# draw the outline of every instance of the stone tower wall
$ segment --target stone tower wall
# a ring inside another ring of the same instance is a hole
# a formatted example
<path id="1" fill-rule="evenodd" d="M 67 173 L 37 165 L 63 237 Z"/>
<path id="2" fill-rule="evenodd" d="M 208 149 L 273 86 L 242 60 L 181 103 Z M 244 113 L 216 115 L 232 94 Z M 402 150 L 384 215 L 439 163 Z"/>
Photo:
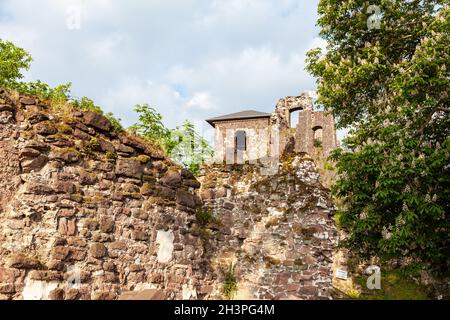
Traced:
<path id="1" fill-rule="evenodd" d="M 323 156 L 326 157 L 337 147 L 337 141 L 334 120 L 333 116 L 329 113 L 321 111 L 312 111 L 311 109 L 307 109 L 299 113 L 299 121 L 296 129 L 295 140 L 295 152 L 305 152 L 313 156 L 319 144 L 316 141 L 316 146 L 314 139 L 315 130 L 322 130 L 322 138 L 320 139 L 320 148 L 322 148 Z"/>
<path id="2" fill-rule="evenodd" d="M 247 145 L 247 149 L 240 154 L 237 162 L 242 163 L 258 159 L 266 156 L 269 151 L 269 120 L 266 118 L 262 118 L 258 119 L 239 120 L 227 121 L 223 121 L 216 123 L 215 138 L 215 162 L 220 163 L 224 162 L 229 163 L 234 163 L 235 133 L 241 130 L 246 132 Z"/>
<path id="3" fill-rule="evenodd" d="M 286 151 L 293 151 L 289 145 L 293 142 L 294 136 L 291 132 L 290 127 L 291 113 L 298 110 L 304 110 L 312 108 L 312 102 L 311 97 L 305 94 L 298 96 L 290 96 L 280 99 L 277 103 L 275 111 L 272 115 L 271 120 L 271 125 L 279 130 L 279 146 L 280 154 L 282 154 Z"/>
<path id="4" fill-rule="evenodd" d="M 279 100 L 273 113 L 270 118 L 221 121 L 215 122 L 215 163 L 235 163 L 234 148 L 235 144 L 234 139 L 236 130 L 244 130 L 247 134 L 247 150 L 243 152 L 238 158 L 236 164 L 263 158 L 267 156 L 274 157 L 280 156 L 286 152 L 305 152 L 316 158 L 316 148 L 314 145 L 314 129 L 321 127 L 322 131 L 321 147 L 323 151 L 322 155 L 327 157 L 333 149 L 337 148 L 337 142 L 333 115 L 320 111 L 313 111 L 312 98 L 306 94 L 298 96 L 289 96 Z M 300 110 L 298 124 L 296 128 L 290 128 L 292 112 Z M 278 154 L 274 155 L 274 146 L 278 150 Z"/>

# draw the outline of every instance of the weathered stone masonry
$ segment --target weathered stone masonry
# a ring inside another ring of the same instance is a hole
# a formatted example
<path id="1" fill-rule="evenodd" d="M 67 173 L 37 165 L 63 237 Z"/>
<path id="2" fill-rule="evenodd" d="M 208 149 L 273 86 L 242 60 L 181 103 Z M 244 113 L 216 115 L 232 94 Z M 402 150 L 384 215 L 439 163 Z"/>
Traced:
<path id="1" fill-rule="evenodd" d="M 237 298 L 280 299 L 331 298 L 331 253 L 336 243 L 336 234 L 331 217 L 334 211 L 328 191 L 322 187 L 313 160 L 304 154 L 293 154 L 282 159 L 278 173 L 273 176 L 262 176 L 258 165 L 214 165 L 204 169 L 198 182 L 191 174 L 165 157 L 159 149 L 141 138 L 127 133 L 114 133 L 108 119 L 96 113 L 87 111 L 55 111 L 45 102 L 32 97 L 20 96 L 0 89 L 0 299 L 212 299 L 223 298 L 223 279 L 229 265 L 233 263 L 238 284 Z M 200 225 L 195 215 L 209 209 L 217 219 L 205 226 Z"/>
<path id="2" fill-rule="evenodd" d="M 0 299 L 114 299 L 124 292 L 155 288 L 159 290 L 158 298 L 201 298 L 204 279 L 203 247 L 199 238 L 191 233 L 191 226 L 195 220 L 195 210 L 201 203 L 194 191 L 200 185 L 188 171 L 182 169 L 163 156 L 160 151 L 137 137 L 122 133 L 118 134 L 111 133 L 111 124 L 105 117 L 92 112 L 79 112 L 56 115 L 47 104 L 31 97 L 20 97 L 0 90 Z M 80 280 L 80 285 L 71 286 L 71 278 Z"/>
<path id="3" fill-rule="evenodd" d="M 332 217 L 335 209 L 329 196 L 329 191 L 321 185 L 313 160 L 305 154 L 292 154 L 282 158 L 278 173 L 272 176 L 261 175 L 259 165 L 212 165 L 204 169 L 199 179 L 202 183 L 200 194 L 206 205 L 221 222 L 212 229 L 217 230 L 215 236 L 210 238 L 208 251 L 213 267 L 219 280 L 223 278 L 230 265 L 234 265 L 238 287 L 237 298 L 248 299 L 329 299 L 333 294 L 332 281 L 332 257 L 337 241 L 337 234 Z M 215 294 L 219 297 L 220 287 L 216 287 Z"/>

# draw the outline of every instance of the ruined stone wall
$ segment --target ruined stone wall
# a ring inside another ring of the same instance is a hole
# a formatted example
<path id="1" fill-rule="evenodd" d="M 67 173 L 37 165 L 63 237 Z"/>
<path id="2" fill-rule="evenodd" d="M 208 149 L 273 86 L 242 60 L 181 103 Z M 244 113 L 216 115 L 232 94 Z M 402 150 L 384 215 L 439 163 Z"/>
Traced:
<path id="1" fill-rule="evenodd" d="M 100 114 L 63 108 L 55 110 L 45 101 L 0 90 L 0 299 L 222 299 L 224 276 L 230 264 L 234 265 L 239 288 L 236 298 L 268 299 L 301 298 L 331 298 L 331 253 L 337 240 L 332 219 L 333 210 L 328 191 L 321 186 L 313 161 L 304 155 L 291 156 L 280 163 L 280 170 L 268 176 L 260 165 L 214 165 L 204 170 L 201 179 L 203 187 L 191 174 L 165 157 L 159 148 L 136 136 L 125 132 L 114 133 L 110 122 Z M 235 124 L 235 128 L 267 128 L 268 118 L 244 125 Z M 202 224 L 202 215 L 213 212 L 214 219 Z M 258 146 L 260 141 L 247 141 Z"/>
<path id="2" fill-rule="evenodd" d="M 203 298 L 202 288 L 208 284 L 203 256 L 203 246 L 200 237 L 192 232 L 196 210 L 202 202 L 194 193 L 199 184 L 192 175 L 163 156 L 161 151 L 138 137 L 123 133 L 113 133 L 111 123 L 104 117 L 94 112 L 54 112 L 48 104 L 31 97 L 20 96 L 0 90 L 0 299 L 116 299 L 125 292 L 140 292 L 144 289 L 158 289 L 160 299 Z"/>
<path id="3" fill-rule="evenodd" d="M 271 117 L 271 126 L 279 130 L 279 151 L 281 155 L 285 152 L 292 152 L 294 148 L 295 141 L 294 140 L 295 138 L 290 129 L 291 117 L 291 113 L 298 110 L 304 110 L 312 108 L 312 101 L 311 97 L 307 94 L 303 94 L 299 96 L 289 96 L 281 99 L 277 102 L 275 110 Z"/>
<path id="4" fill-rule="evenodd" d="M 299 113 L 299 120 L 296 131 L 295 138 L 295 152 L 305 152 L 311 155 L 315 155 L 318 147 L 321 148 L 324 158 L 328 157 L 332 150 L 336 149 L 338 145 L 337 142 L 334 119 L 331 113 L 320 111 L 312 111 L 311 109 L 307 109 Z M 315 130 L 321 130 L 321 134 L 317 138 L 318 141 L 315 143 Z"/>
<path id="5" fill-rule="evenodd" d="M 248 299 L 328 299 L 332 297 L 332 256 L 337 240 L 337 235 L 332 217 L 335 210 L 328 192 L 320 183 L 319 175 L 311 158 L 303 154 L 284 156 L 277 174 L 266 176 L 261 174 L 261 167 L 254 165 L 213 165 L 204 169 L 199 179 L 203 183 L 199 193 L 215 219 L 206 226 L 204 231 L 207 235 L 206 248 L 212 267 L 217 278 L 211 297 L 221 297 L 221 285 L 230 266 L 233 265 L 238 288 L 235 298 Z"/>

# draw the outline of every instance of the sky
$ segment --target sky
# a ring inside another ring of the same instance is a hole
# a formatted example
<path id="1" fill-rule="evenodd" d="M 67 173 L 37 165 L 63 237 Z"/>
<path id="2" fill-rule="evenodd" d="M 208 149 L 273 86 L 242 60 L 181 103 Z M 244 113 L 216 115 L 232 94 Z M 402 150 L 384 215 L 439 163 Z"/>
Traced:
<path id="1" fill-rule="evenodd" d="M 55 86 L 62 83 L 73 82 L 72 93 L 78 97 L 86 96 L 92 99 L 107 112 L 112 111 L 127 127 L 137 121 L 137 115 L 133 110 L 134 105 L 144 103 L 154 107 L 163 115 L 165 124 L 172 128 L 189 118 L 205 136 L 211 135 L 212 129 L 204 120 L 216 116 L 251 109 L 272 113 L 279 98 L 316 90 L 315 80 L 305 70 L 305 55 L 308 50 L 319 46 L 324 47 L 324 41 L 319 38 L 316 25 L 318 0 L 113 0 L 0 0 L 0 38 L 11 41 L 29 51 L 34 59 L 31 69 L 26 75 L 26 80 L 41 80 Z"/>

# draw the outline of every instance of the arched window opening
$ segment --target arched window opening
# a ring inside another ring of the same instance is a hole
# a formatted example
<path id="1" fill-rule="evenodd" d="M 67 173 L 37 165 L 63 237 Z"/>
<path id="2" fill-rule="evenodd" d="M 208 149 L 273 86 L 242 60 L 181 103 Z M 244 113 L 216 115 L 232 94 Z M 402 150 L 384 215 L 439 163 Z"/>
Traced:
<path id="1" fill-rule="evenodd" d="M 313 128 L 314 134 L 313 133 L 314 145 L 316 147 L 320 147 L 322 146 L 323 136 L 323 128 L 319 126 Z"/>
<path id="2" fill-rule="evenodd" d="M 296 128 L 299 122 L 299 120 L 300 112 L 303 110 L 297 110 L 290 112 L 290 128 Z"/>

